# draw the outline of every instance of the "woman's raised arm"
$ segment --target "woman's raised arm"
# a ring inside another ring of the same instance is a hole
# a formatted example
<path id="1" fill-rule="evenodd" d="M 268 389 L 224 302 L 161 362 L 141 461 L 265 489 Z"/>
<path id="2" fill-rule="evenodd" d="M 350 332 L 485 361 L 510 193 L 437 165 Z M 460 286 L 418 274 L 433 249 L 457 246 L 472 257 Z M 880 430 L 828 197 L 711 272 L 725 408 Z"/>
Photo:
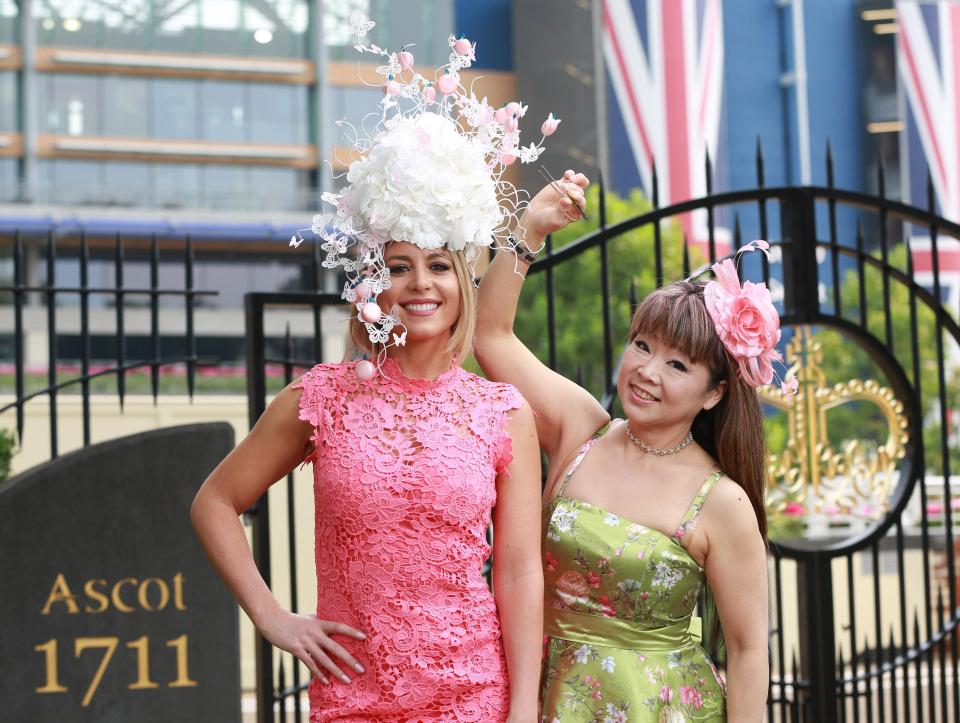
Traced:
<path id="1" fill-rule="evenodd" d="M 519 389 L 534 411 L 540 446 L 552 462 L 563 457 L 570 446 L 580 444 L 610 419 L 607 413 L 589 392 L 544 365 L 514 334 L 513 326 L 523 281 L 530 265 L 520 256 L 501 251 L 494 259 L 484 274 L 480 287 L 480 299 L 474 350 L 477 359 L 488 378 L 513 384 Z M 530 202 L 516 231 L 518 241 L 531 249 L 539 248 L 547 234 L 557 231 L 579 217 L 579 213 L 570 200 L 547 185 Z M 583 192 L 589 182 L 585 176 L 568 171 L 560 181 L 583 208 L 585 202 Z"/>

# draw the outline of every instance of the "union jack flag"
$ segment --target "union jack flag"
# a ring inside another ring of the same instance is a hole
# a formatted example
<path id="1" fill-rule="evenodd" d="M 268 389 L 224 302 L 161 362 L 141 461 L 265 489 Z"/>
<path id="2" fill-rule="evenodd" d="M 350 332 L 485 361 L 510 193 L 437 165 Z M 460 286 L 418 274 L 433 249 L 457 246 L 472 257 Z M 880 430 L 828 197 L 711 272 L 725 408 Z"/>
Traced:
<path id="1" fill-rule="evenodd" d="M 916 169 L 909 176 L 908 196 L 913 204 L 923 207 L 927 205 L 926 172 L 916 172 L 918 159 L 925 158 L 941 215 L 951 221 L 960 221 L 960 3 L 942 1 L 933 3 L 914 0 L 899 0 L 896 4 L 899 28 L 897 49 L 899 76 L 908 104 L 906 123 L 906 158 L 901 166 Z M 942 300 L 953 308 L 960 308 L 960 241 L 941 236 L 938 242 L 940 281 L 946 298 Z M 933 286 L 933 259 L 929 236 L 913 236 L 911 240 L 918 283 Z"/>
<path id="2" fill-rule="evenodd" d="M 716 161 L 721 112 L 724 54 L 722 0 L 603 0 L 603 46 L 605 63 L 632 153 L 640 185 L 649 197 L 652 193 L 654 163 L 657 174 L 660 205 L 666 205 L 706 195 L 705 161 L 707 152 Z M 695 212 L 680 219 L 689 241 L 707 250 L 706 212 Z M 717 254 L 725 254 L 729 248 L 729 233 L 716 233 Z"/>

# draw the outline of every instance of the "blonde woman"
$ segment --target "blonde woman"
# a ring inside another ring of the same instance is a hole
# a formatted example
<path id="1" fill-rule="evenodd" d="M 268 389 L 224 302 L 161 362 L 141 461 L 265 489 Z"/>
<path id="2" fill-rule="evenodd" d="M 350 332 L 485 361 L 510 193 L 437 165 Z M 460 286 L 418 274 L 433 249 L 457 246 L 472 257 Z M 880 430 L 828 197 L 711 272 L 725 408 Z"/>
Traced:
<path id="1" fill-rule="evenodd" d="M 487 105 L 457 86 L 448 66 L 433 86 L 418 75 L 399 77 L 412 58 L 371 47 L 368 51 L 388 55 L 382 123 L 351 165 L 343 193 L 324 196 L 337 210 L 314 221 L 330 268 L 342 267 L 348 279 L 343 296 L 356 308 L 350 333 L 364 360 L 316 366 L 275 398 L 249 435 L 207 479 L 193 505 L 193 523 L 215 566 L 265 639 L 297 656 L 315 675 L 310 685 L 311 721 L 456 721 L 532 723 L 538 720 L 537 693 L 542 642 L 542 573 L 536 517 L 539 506 L 539 453 L 532 411 L 514 387 L 481 379 L 459 366 L 472 345 L 477 293 L 470 264 L 516 211 L 497 200 L 506 187 L 499 177 L 519 136 L 514 116 L 501 124 Z M 316 507 L 317 614 L 304 615 L 282 609 L 253 563 L 238 515 L 305 458 L 313 464 Z M 468 65 L 474 50 L 467 40 L 450 38 L 453 70 Z M 491 551 L 485 534 L 493 518 L 493 593 L 480 572 Z M 400 111 L 393 91 L 413 108 Z"/>

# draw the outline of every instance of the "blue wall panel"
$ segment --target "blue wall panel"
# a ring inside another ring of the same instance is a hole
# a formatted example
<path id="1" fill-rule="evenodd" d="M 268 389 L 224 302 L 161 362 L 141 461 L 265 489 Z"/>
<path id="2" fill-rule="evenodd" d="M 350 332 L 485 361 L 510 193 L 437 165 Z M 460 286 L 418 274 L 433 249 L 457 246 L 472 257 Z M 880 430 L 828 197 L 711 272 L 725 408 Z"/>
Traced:
<path id="1" fill-rule="evenodd" d="M 508 71 L 513 69 L 511 5 L 510 0 L 455 0 L 455 27 L 454 34 L 458 37 L 462 34 L 477 43 L 477 59 L 473 67 Z"/>

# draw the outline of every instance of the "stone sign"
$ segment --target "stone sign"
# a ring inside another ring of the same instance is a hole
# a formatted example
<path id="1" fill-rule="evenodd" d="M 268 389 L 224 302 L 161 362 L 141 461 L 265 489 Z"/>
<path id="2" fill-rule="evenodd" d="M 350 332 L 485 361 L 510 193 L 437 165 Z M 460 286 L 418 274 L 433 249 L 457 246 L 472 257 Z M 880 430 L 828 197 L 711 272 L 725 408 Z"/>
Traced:
<path id="1" fill-rule="evenodd" d="M 0 699 L 1 719 L 15 723 L 94 721 L 99 723 L 238 722 L 240 718 L 238 612 L 236 604 L 208 562 L 189 522 L 189 507 L 199 485 L 233 445 L 233 429 L 226 423 L 214 423 L 168 428 L 93 445 L 34 468 L 0 485 L 0 641 Z"/>

